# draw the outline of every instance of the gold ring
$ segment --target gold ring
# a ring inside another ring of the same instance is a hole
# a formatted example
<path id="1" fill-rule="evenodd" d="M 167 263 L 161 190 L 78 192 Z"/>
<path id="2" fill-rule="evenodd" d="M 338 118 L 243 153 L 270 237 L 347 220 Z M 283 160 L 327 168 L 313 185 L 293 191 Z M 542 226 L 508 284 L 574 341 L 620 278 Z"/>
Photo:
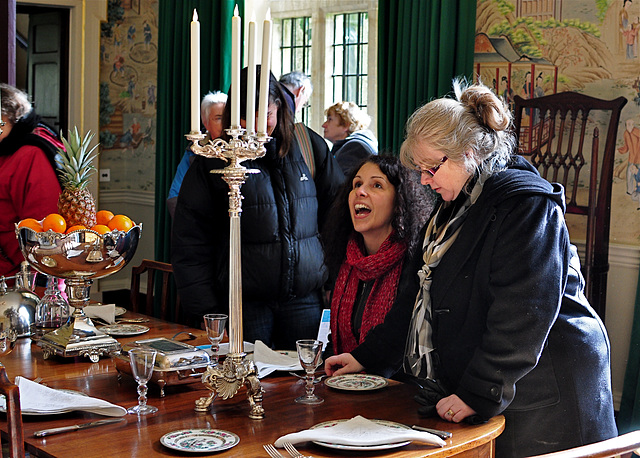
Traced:
<path id="1" fill-rule="evenodd" d="M 452 417 L 454 414 L 454 413 L 450 408 L 446 413 L 445 415 L 450 416 Z"/>

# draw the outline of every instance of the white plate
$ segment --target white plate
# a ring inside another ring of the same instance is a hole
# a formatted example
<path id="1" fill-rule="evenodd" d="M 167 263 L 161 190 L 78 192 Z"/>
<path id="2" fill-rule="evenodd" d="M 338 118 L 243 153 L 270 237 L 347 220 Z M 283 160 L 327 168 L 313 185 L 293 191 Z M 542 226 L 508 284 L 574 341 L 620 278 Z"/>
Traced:
<path id="1" fill-rule="evenodd" d="M 127 311 L 124 307 L 120 307 L 116 306 L 115 309 L 115 316 L 117 317 L 125 314 Z"/>
<path id="2" fill-rule="evenodd" d="M 112 336 L 131 336 L 143 334 L 149 331 L 149 327 L 136 324 L 116 324 L 112 325 L 102 326 L 97 329 L 108 334 Z"/>
<path id="3" fill-rule="evenodd" d="M 340 375 L 327 378 L 324 382 L 326 386 L 336 389 L 350 391 L 365 391 L 376 390 L 387 386 L 389 382 L 384 378 L 379 376 L 366 374 L 349 374 L 345 375 Z"/>
<path id="4" fill-rule="evenodd" d="M 206 429 L 188 429 L 175 431 L 164 435 L 160 440 L 163 445 L 172 449 L 184 452 L 195 452 L 197 453 L 222 451 L 231 448 L 239 443 L 240 439 L 238 435 L 227 431 Z"/>
<path id="5" fill-rule="evenodd" d="M 365 451 L 383 450 L 388 449 L 402 447 L 407 445 L 412 441 L 405 441 L 401 442 L 368 446 L 362 446 L 346 445 L 317 441 L 313 441 L 315 444 L 329 448 L 344 450 Z M 373 419 L 372 421 L 380 425 L 400 429 L 412 429 L 407 426 L 402 424 L 390 421 Z M 337 420 L 324 422 L 311 427 L 310 429 L 312 429 L 331 427 L 343 422 L 348 421 L 346 418 L 342 420 Z"/>

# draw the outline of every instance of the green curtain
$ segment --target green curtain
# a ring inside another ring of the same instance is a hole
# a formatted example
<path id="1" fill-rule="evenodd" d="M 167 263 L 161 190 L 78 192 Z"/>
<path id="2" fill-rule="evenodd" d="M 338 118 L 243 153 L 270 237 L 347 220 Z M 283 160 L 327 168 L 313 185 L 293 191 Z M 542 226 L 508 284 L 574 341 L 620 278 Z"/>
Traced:
<path id="1" fill-rule="evenodd" d="M 640 274 L 639 276 L 635 304 L 634 318 L 632 325 L 631 341 L 629 351 L 621 401 L 619 412 L 617 419 L 618 427 L 620 434 L 626 433 L 635 430 L 640 429 Z"/>
<path id="2" fill-rule="evenodd" d="M 476 0 L 379 0 L 378 25 L 379 34 L 378 39 L 378 138 L 381 151 L 390 151 L 398 153 L 403 139 L 405 123 L 415 109 L 432 99 L 445 95 L 452 90 L 452 79 L 456 76 L 472 77 L 473 67 L 476 11 Z"/>
<path id="3" fill-rule="evenodd" d="M 164 262 L 170 262 L 171 218 L 166 207 L 166 198 L 177 167 L 187 146 L 187 141 L 184 135 L 190 131 L 190 25 L 193 15 L 193 9 L 197 10 L 201 32 L 201 97 L 209 91 L 220 90 L 226 93 L 230 84 L 231 52 L 231 19 L 236 4 L 238 4 L 240 15 L 244 17 L 244 0 L 164 0 L 159 3 L 158 97 L 156 160 L 155 218 L 155 259 Z"/>

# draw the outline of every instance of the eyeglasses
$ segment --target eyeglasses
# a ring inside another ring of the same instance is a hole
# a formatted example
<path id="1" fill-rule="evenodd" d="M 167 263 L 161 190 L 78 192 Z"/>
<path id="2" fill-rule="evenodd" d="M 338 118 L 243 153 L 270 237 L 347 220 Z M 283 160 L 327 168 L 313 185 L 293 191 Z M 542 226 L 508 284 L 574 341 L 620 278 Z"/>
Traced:
<path id="1" fill-rule="evenodd" d="M 434 177 L 436 173 L 443 164 L 448 160 L 448 156 L 444 156 L 441 160 L 439 164 L 433 167 L 426 169 L 419 168 L 420 173 L 425 173 L 431 175 L 429 176 Z"/>

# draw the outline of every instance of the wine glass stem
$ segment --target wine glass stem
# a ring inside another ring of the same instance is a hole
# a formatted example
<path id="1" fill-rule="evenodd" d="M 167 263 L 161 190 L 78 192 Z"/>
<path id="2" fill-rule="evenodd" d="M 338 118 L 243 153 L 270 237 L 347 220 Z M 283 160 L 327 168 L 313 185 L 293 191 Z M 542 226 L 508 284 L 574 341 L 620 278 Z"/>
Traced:
<path id="1" fill-rule="evenodd" d="M 137 391 L 139 395 L 138 399 L 140 407 L 141 406 L 145 406 L 147 402 L 147 395 L 146 397 L 147 391 L 147 387 L 146 383 L 139 383 L 137 390 Z"/>
<path id="2" fill-rule="evenodd" d="M 214 367 L 218 364 L 219 345 L 217 344 L 212 344 L 211 347 L 212 356 L 211 358 L 211 362 Z"/>
<path id="3" fill-rule="evenodd" d="M 313 396 L 314 388 L 314 373 L 312 372 L 307 371 L 306 374 L 306 395 L 309 399 Z"/>

